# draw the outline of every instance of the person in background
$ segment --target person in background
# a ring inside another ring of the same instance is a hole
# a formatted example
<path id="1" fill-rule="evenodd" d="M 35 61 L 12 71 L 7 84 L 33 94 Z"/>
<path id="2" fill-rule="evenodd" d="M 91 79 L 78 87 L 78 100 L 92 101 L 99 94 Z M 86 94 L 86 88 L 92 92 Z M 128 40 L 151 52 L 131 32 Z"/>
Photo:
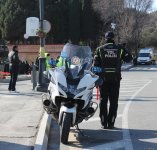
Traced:
<path id="1" fill-rule="evenodd" d="M 52 58 L 49 60 L 49 65 L 50 63 L 51 68 L 55 68 L 56 64 L 56 60 Z"/>
<path id="2" fill-rule="evenodd" d="M 63 57 L 60 56 L 58 60 L 57 61 L 56 66 L 59 67 L 63 66 L 63 61 L 64 63 Z"/>
<path id="3" fill-rule="evenodd" d="M 34 64 L 37 72 L 38 70 L 39 72 L 39 59 L 40 53 L 38 53 L 38 55 L 36 59 Z"/>
<path id="4" fill-rule="evenodd" d="M 26 70 L 25 66 L 26 67 L 25 65 L 25 61 L 20 61 L 19 66 L 19 74 L 25 74 L 25 68 Z"/>
<path id="5" fill-rule="evenodd" d="M 132 55 L 128 52 L 126 50 L 123 45 L 116 45 L 114 39 L 114 33 L 110 31 L 108 31 L 105 35 L 106 43 L 103 45 L 97 48 L 94 57 L 94 71 L 92 71 L 96 73 L 103 79 L 104 83 L 100 86 L 100 94 L 101 98 L 100 103 L 100 114 L 99 114 L 101 122 L 102 128 L 104 129 L 109 128 L 107 129 L 112 129 L 114 128 L 115 120 L 117 116 L 118 103 L 121 75 L 121 67 L 122 61 L 126 62 L 130 62 L 132 59 Z M 109 111 L 108 108 L 108 100 L 109 102 Z"/>
<path id="6" fill-rule="evenodd" d="M 56 61 L 57 64 L 59 61 L 60 56 L 57 56 Z"/>
<path id="7" fill-rule="evenodd" d="M 30 66 L 28 62 L 29 61 L 25 61 L 25 74 L 30 74 Z"/>
<path id="8" fill-rule="evenodd" d="M 12 50 L 10 51 L 8 55 L 9 63 L 9 70 L 11 75 L 8 89 L 10 91 L 16 91 L 16 83 L 18 75 L 19 67 L 19 62 L 20 62 L 18 54 L 18 46 L 16 45 L 14 45 Z"/>
<path id="9" fill-rule="evenodd" d="M 45 61 L 46 65 L 46 70 L 49 70 L 51 67 L 49 63 L 50 58 L 50 54 L 49 53 L 45 53 L 46 63 Z"/>

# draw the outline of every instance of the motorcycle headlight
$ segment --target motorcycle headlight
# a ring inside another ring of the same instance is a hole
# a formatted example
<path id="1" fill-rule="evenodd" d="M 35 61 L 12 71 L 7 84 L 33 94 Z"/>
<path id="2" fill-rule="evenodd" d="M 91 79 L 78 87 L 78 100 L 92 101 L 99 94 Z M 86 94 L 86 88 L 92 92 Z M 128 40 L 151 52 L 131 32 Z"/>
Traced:
<path id="1" fill-rule="evenodd" d="M 86 87 L 80 88 L 81 89 L 76 89 L 76 86 L 68 86 L 68 88 L 59 83 L 58 84 L 59 86 L 64 92 L 74 94 L 72 95 L 76 95 L 80 93 L 86 89 Z"/>
<path id="2" fill-rule="evenodd" d="M 86 87 L 80 88 L 81 89 L 76 89 L 73 87 L 69 87 L 69 92 L 72 94 L 76 95 L 80 93 L 86 89 Z"/>

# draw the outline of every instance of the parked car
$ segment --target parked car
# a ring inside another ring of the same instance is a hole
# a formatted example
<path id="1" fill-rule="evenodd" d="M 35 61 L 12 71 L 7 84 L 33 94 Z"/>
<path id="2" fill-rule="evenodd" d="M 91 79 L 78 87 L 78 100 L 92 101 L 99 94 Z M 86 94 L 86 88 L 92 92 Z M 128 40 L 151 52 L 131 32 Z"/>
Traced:
<path id="1" fill-rule="evenodd" d="M 154 48 L 142 48 L 141 50 L 140 48 L 137 59 L 137 64 L 156 64 L 157 58 L 157 56 L 154 51 Z"/>

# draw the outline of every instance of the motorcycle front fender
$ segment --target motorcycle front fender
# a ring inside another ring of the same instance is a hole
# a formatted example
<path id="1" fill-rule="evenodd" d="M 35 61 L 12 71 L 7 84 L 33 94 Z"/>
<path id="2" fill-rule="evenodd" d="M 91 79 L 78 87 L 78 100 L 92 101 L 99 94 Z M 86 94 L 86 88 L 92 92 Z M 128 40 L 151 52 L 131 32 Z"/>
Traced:
<path id="1" fill-rule="evenodd" d="M 63 116 L 64 113 L 72 113 L 73 114 L 72 123 L 73 126 L 76 120 L 76 106 L 69 108 L 63 105 L 64 106 L 61 106 L 59 115 L 59 119 L 58 122 L 59 120 L 59 125 L 61 125 L 62 124 Z"/>

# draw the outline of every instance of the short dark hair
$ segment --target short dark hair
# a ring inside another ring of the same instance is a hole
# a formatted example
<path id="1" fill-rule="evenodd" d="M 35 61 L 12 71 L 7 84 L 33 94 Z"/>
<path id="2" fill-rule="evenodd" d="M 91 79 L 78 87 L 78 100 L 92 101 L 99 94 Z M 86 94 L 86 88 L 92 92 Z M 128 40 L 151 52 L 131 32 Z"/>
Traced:
<path id="1" fill-rule="evenodd" d="M 15 48 L 18 48 L 18 46 L 16 45 L 13 46 L 13 51 L 17 49 Z"/>
<path id="2" fill-rule="evenodd" d="M 126 43 L 123 43 L 124 48 L 126 45 Z"/>
<path id="3" fill-rule="evenodd" d="M 114 37 L 114 33 L 111 31 L 109 31 L 105 33 L 105 38 L 108 39 L 113 39 Z"/>

